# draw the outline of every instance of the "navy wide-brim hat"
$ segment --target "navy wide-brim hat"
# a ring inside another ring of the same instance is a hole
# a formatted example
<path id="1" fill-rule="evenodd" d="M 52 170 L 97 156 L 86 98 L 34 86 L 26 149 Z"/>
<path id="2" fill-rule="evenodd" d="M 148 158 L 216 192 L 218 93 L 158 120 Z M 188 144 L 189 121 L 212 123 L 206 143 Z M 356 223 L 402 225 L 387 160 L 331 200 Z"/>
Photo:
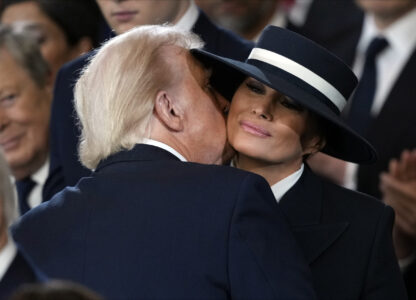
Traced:
<path id="1" fill-rule="evenodd" d="M 226 98 L 231 99 L 235 91 L 246 77 L 252 77 L 296 101 L 325 120 L 326 140 L 326 145 L 321 151 L 329 155 L 348 161 L 358 163 L 373 163 L 377 157 L 375 150 L 366 140 L 348 126 L 340 116 L 342 110 L 358 82 L 356 77 L 347 65 L 327 50 L 308 39 L 291 31 L 274 26 L 268 26 L 263 31 L 261 36 L 245 62 L 238 61 L 226 58 L 198 49 L 192 49 L 191 53 L 198 59 L 213 68 L 212 85 Z"/>

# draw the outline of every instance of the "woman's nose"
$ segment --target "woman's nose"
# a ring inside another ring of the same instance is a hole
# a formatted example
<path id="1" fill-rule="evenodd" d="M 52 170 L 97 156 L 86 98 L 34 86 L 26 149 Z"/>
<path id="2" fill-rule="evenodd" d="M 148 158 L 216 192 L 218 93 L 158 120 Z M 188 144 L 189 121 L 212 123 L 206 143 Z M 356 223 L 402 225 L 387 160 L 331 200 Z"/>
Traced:
<path id="1" fill-rule="evenodd" d="M 256 115 L 259 118 L 270 121 L 273 119 L 273 116 L 270 111 L 270 107 L 267 106 L 269 105 L 256 105 L 256 106 L 252 108 L 252 112 L 251 113 Z"/>

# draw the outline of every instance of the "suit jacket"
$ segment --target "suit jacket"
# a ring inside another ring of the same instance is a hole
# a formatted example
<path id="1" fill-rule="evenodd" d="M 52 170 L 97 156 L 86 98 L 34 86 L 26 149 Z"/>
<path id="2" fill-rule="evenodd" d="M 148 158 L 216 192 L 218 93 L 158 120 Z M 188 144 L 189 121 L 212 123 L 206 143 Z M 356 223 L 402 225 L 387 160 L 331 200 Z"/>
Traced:
<path id="1" fill-rule="evenodd" d="M 130 151 L 120 152 L 101 162 L 91 177 L 82 178 L 75 187 L 66 188 L 52 199 L 33 209 L 23 216 L 13 228 L 12 233 L 18 247 L 43 274 L 49 277 L 67 279 L 81 283 L 110 299 L 314 299 L 309 270 L 283 217 L 266 181 L 259 176 L 230 167 L 184 163 L 168 152 L 157 147 L 138 144 Z"/>
<path id="2" fill-rule="evenodd" d="M 364 13 L 357 6 L 354 0 L 344 0 L 340 1 L 328 0 L 313 0 L 307 15 L 305 23 L 300 28 L 288 22 L 287 28 L 291 30 L 299 33 L 316 42 L 329 50 L 350 65 L 354 62 L 355 49 L 359 39 L 363 22 Z"/>
<path id="3" fill-rule="evenodd" d="M 370 300 L 395 299 L 407 299 L 403 281 L 393 249 L 391 233 L 394 217 L 393 210 L 379 201 L 363 194 L 348 190 L 328 182 L 318 177 L 307 166 L 299 181 L 281 198 L 280 205 L 298 241 L 311 268 L 315 288 L 318 298 L 324 300 L 343 299 L 347 300 L 362 299 Z"/>
<path id="4" fill-rule="evenodd" d="M 363 192 L 373 195 L 380 198 L 381 194 L 379 187 L 379 176 L 381 172 L 387 171 L 389 161 L 393 158 L 399 158 L 402 151 L 406 149 L 416 149 L 416 87 L 415 82 L 416 74 L 416 48 L 403 69 L 387 98 L 380 112 L 377 117 L 373 119 L 365 136 L 375 148 L 380 156 L 376 164 L 365 166 L 360 166 L 358 173 L 358 189 Z"/>
<path id="5" fill-rule="evenodd" d="M 65 187 L 75 185 L 81 177 L 88 176 L 90 172 L 79 163 L 77 151 L 78 139 L 80 132 L 76 125 L 76 115 L 73 104 L 73 88 L 81 70 L 87 63 L 93 51 L 63 66 L 59 72 L 56 79 L 50 124 L 51 140 L 49 176 L 43 191 L 43 201 L 49 200 L 56 193 Z M 240 60 L 245 60 L 254 45 L 251 42 L 245 41 L 233 33 L 224 29 L 218 27 L 210 21 L 201 10 L 199 16 L 192 30 L 192 31 L 200 36 L 205 43 L 205 49 L 216 54 Z"/>
<path id="6" fill-rule="evenodd" d="M 37 281 L 36 275 L 32 269 L 23 257 L 18 251 L 16 256 L 1 280 L 0 281 L 0 299 L 6 299 L 18 288 L 22 285 L 28 283 L 33 283 Z"/>

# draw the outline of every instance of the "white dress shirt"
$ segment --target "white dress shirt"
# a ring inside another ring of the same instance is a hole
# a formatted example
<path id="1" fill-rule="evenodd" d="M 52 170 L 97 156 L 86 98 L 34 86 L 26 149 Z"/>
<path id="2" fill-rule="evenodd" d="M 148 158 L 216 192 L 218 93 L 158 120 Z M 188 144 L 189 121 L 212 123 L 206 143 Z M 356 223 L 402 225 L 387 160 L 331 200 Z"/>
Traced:
<path id="1" fill-rule="evenodd" d="M 146 138 L 140 143 L 145 144 L 155 146 L 165 150 L 169 152 L 175 156 L 183 162 L 187 162 L 186 158 L 183 156 L 177 151 L 168 145 L 164 143 L 152 139 L 148 139 Z"/>
<path id="2" fill-rule="evenodd" d="M 360 78 L 362 73 L 365 60 L 365 53 L 368 46 L 375 37 L 382 36 L 386 38 L 389 44 L 376 58 L 377 76 L 377 84 L 371 111 L 372 116 L 377 116 L 381 110 L 390 92 L 408 60 L 416 47 L 416 8 L 382 31 L 376 27 L 373 15 L 366 15 L 361 36 L 357 46 L 355 62 L 353 68 L 356 75 Z M 347 166 L 344 186 L 352 189 L 356 189 L 356 182 L 358 165 L 348 162 Z"/>
<path id="3" fill-rule="evenodd" d="M 30 176 L 31 178 L 36 184 L 31 191 L 28 197 L 28 204 L 30 208 L 33 208 L 37 206 L 42 203 L 42 194 L 43 188 L 48 176 L 49 166 L 49 159 L 47 159 L 47 160 L 40 169 L 38 169 L 35 173 Z"/>
<path id="4" fill-rule="evenodd" d="M 274 195 L 277 202 L 279 202 L 286 192 L 292 188 L 300 178 L 302 176 L 304 169 L 304 164 L 302 164 L 299 170 L 296 171 L 290 175 L 271 186 L 271 189 Z"/>
<path id="5" fill-rule="evenodd" d="M 8 237 L 8 241 L 6 245 L 0 251 L 0 281 L 2 280 L 5 274 L 9 268 L 15 257 L 17 252 L 16 246 L 14 244 L 12 239 L 9 234 Z"/>

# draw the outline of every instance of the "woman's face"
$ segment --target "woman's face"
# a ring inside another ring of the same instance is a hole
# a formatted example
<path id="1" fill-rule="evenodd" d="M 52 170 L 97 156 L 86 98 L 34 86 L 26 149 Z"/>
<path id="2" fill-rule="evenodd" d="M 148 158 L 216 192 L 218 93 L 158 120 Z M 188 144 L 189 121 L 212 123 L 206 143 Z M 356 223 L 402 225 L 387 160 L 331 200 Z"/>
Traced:
<path id="1" fill-rule="evenodd" d="M 11 5 L 6 8 L 1 16 L 1 22 L 5 24 L 10 24 L 16 22 L 22 22 L 24 26 L 33 31 L 40 44 L 41 53 L 50 66 L 52 73 L 54 79 L 57 72 L 63 64 L 79 55 L 78 51 L 68 45 L 64 31 L 51 19 L 44 13 L 36 2 L 32 1 L 27 1 Z"/>
<path id="2" fill-rule="evenodd" d="M 289 98 L 275 90 L 254 79 L 249 77 L 240 86 L 234 95 L 228 117 L 227 126 L 229 142 L 239 154 L 239 162 L 242 157 L 248 157 L 255 161 L 259 161 L 266 165 L 270 164 L 298 168 L 302 162 L 302 156 L 315 151 L 314 147 L 308 146 L 315 144 L 318 138 L 312 137 L 308 134 L 307 123 L 309 114 L 307 110 Z"/>

